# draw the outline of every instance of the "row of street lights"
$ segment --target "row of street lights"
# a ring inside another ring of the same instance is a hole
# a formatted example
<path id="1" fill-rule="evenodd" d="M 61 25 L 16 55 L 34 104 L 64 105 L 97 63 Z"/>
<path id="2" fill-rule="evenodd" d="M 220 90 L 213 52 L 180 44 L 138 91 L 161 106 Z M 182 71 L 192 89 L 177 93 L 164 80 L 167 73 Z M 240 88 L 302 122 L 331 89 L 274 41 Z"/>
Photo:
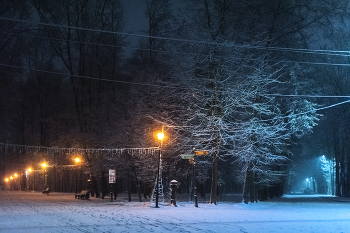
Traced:
<path id="1" fill-rule="evenodd" d="M 25 172 L 24 174 L 18 173 L 19 174 L 15 173 L 16 174 L 9 176 L 11 177 L 7 177 L 4 179 L 6 183 L 11 182 L 9 181 L 15 180 L 18 176 L 19 178 L 23 175 L 26 175 L 26 178 L 31 172 L 35 173 L 33 172 L 36 171 L 30 168 L 28 168 Z M 44 171 L 44 176 L 45 174 L 45 173 L 47 165 L 46 163 L 42 163 L 41 166 L 43 167 Z M 35 180 L 35 176 L 33 176 L 33 190 L 34 192 Z M 46 178 L 45 180 L 45 185 L 46 183 Z M 20 187 L 21 189 L 21 186 Z"/>
<path id="2" fill-rule="evenodd" d="M 158 208 L 159 208 L 158 204 L 159 198 L 159 184 L 161 168 L 160 169 L 161 159 L 161 152 L 162 144 L 164 137 L 164 127 L 162 127 L 162 132 L 157 134 L 159 140 L 159 147 L 158 166 L 157 178 L 156 195 L 156 203 L 155 207 Z M 45 162 L 41 164 L 41 165 L 44 171 L 44 183 L 45 189 L 47 186 L 47 178 L 46 169 L 48 166 Z M 17 178 L 17 173 L 16 173 L 12 176 L 10 176 L 10 178 L 5 177 L 5 182 L 8 182 L 14 179 L 14 177 Z M 78 170 L 77 168 L 76 174 L 76 178 L 75 193 L 77 192 L 78 185 Z M 74 160 L 76 165 L 80 164 L 81 160 L 77 156 Z M 33 172 L 35 171 L 30 168 L 29 168 L 25 171 L 26 175 L 27 175 L 33 171 Z M 34 191 L 35 180 L 35 176 L 33 176 L 33 189 Z"/>
<path id="3" fill-rule="evenodd" d="M 5 178 L 5 182 L 8 182 L 18 177 L 17 173 L 15 173 L 12 177 L 12 174 L 9 178 L 7 177 Z"/>
<path id="4" fill-rule="evenodd" d="M 47 163 L 46 162 L 42 162 L 44 163 L 40 164 L 43 169 L 44 175 L 44 185 L 46 189 L 48 185 L 47 182 L 47 167 L 49 167 Z M 33 172 L 33 192 L 35 189 L 35 179 L 34 172 L 39 170 L 33 170 L 32 168 L 28 168 L 25 172 L 26 177 L 29 176 L 30 173 Z M 6 183 L 10 182 L 18 177 L 25 174 L 20 174 L 14 173 L 16 174 L 9 176 L 11 177 L 5 177 L 5 179 L 4 179 Z M 77 166 L 81 161 L 80 158 L 76 157 L 74 160 Z M 76 179 L 76 183 L 75 192 L 77 192 L 77 185 L 78 181 L 77 180 L 78 172 L 77 170 Z"/>

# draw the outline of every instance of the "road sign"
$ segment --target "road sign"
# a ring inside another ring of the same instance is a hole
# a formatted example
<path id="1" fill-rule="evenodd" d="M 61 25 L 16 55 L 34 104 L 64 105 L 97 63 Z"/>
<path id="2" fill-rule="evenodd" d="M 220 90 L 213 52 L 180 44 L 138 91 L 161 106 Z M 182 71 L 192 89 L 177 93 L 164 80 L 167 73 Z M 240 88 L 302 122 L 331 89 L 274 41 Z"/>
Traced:
<path id="1" fill-rule="evenodd" d="M 208 155 L 209 154 L 209 150 L 203 150 L 199 151 L 195 151 L 195 155 Z"/>
<path id="2" fill-rule="evenodd" d="M 194 155 L 192 154 L 180 154 L 181 158 L 184 159 L 190 159 L 194 158 Z"/>
<path id="3" fill-rule="evenodd" d="M 109 172 L 109 183 L 116 183 L 116 170 L 114 170 L 110 169 Z"/>

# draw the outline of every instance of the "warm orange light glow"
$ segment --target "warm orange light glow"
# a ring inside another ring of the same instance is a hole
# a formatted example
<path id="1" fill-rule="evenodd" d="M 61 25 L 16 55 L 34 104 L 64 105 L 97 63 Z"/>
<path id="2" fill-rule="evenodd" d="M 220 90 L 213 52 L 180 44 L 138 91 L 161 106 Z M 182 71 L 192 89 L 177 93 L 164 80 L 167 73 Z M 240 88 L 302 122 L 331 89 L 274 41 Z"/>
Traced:
<path id="1" fill-rule="evenodd" d="M 33 170 L 30 168 L 29 167 L 28 172 L 31 172 Z"/>
<path id="2" fill-rule="evenodd" d="M 42 166 L 43 167 L 45 168 L 47 165 L 46 163 L 43 163 Z"/>
<path id="3" fill-rule="evenodd" d="M 157 135 L 159 140 L 163 140 L 164 136 L 164 134 L 162 133 L 158 133 L 158 135 Z"/>
<path id="4" fill-rule="evenodd" d="M 5 180 L 7 183 L 9 181 L 7 177 Z"/>
<path id="5" fill-rule="evenodd" d="M 17 177 L 17 174 L 15 172 L 14 176 Z"/>
<path id="6" fill-rule="evenodd" d="M 81 160 L 79 158 L 75 158 L 75 162 L 77 163 Z"/>
<path id="7" fill-rule="evenodd" d="M 12 180 L 13 178 L 11 175 L 10 179 Z"/>

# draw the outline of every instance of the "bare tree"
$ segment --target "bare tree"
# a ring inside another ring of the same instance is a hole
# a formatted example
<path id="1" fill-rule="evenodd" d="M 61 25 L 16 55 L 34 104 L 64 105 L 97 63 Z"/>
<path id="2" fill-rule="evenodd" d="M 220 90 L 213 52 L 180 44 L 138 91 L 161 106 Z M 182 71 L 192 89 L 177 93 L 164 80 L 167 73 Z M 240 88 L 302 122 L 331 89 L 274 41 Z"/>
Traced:
<path id="1" fill-rule="evenodd" d="M 78 1 L 74 3 L 70 1 L 32 1 L 42 22 L 42 27 L 46 32 L 52 47 L 63 66 L 68 73 L 71 82 L 74 95 L 74 100 L 80 132 L 85 133 L 91 132 L 91 129 L 96 122 L 94 120 L 99 118 L 98 114 L 100 106 L 105 106 L 101 101 L 107 96 L 104 96 L 106 86 L 99 79 L 115 80 L 118 76 L 117 74 L 121 59 L 121 53 L 122 37 L 114 32 L 122 31 L 123 25 L 123 19 L 122 6 L 119 1 L 103 0 L 98 1 Z M 115 97 L 115 88 L 108 88 L 111 96 Z M 113 97 L 110 101 L 105 102 L 107 105 L 113 103 Z"/>

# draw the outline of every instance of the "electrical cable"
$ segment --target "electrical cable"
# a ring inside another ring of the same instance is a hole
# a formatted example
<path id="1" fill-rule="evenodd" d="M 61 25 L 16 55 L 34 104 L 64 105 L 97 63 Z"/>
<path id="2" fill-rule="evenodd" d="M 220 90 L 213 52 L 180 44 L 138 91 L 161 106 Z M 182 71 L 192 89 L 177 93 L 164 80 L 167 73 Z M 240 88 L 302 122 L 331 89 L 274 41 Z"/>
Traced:
<path id="1" fill-rule="evenodd" d="M 46 73 L 51 74 L 67 76 L 71 77 L 82 78 L 100 81 L 110 82 L 127 84 L 140 85 L 144 86 L 159 87 L 163 87 L 178 89 L 189 89 L 186 87 L 177 87 L 161 85 L 153 84 L 139 83 L 135 82 L 123 81 L 108 79 L 100 78 L 96 78 L 88 76 L 84 76 L 71 74 L 67 74 L 58 72 L 48 71 L 36 69 L 34 69 L 27 67 L 17 66 L 13 65 L 5 64 L 0 63 L 0 66 L 3 66 L 13 68 L 23 69 L 33 71 Z"/>
<path id="2" fill-rule="evenodd" d="M 54 24 L 50 23 L 36 22 L 36 25 L 39 25 L 55 27 L 66 28 L 80 30 L 95 32 L 115 34 L 125 36 L 131 36 L 136 37 L 157 39 L 174 41 L 181 42 L 201 44 L 214 45 L 218 45 L 228 47 L 233 47 L 249 49 L 267 50 L 280 51 L 285 51 L 299 53 L 315 54 L 324 55 L 329 55 L 346 56 L 346 57 L 350 56 L 350 51 L 332 50 L 308 49 L 285 48 L 283 47 L 269 47 L 249 45 L 239 45 L 232 43 L 221 43 L 205 41 L 194 40 L 177 38 L 157 36 L 142 35 L 138 34 L 121 32 L 103 30 L 97 29 L 93 29 L 81 27 Z M 30 24 L 35 23 L 28 20 L 12 19 L 13 18 L 0 17 L 0 20 L 10 21 L 22 23 L 28 23 Z"/>
<path id="3" fill-rule="evenodd" d="M 67 74 L 59 72 L 48 71 L 44 70 L 35 69 L 27 67 L 4 64 L 0 63 L 0 66 L 3 66 L 12 68 L 23 69 L 32 71 L 45 73 L 59 75 L 67 76 L 71 77 L 84 78 L 93 80 L 110 82 L 117 83 L 136 85 L 146 86 L 157 87 L 165 88 L 178 89 L 188 90 L 189 88 L 188 87 L 174 86 L 165 85 L 151 84 L 135 82 L 128 81 L 124 81 L 109 79 L 100 78 L 96 78 L 88 76 L 77 75 L 71 74 Z M 261 94 L 261 96 L 265 96 L 286 97 L 296 97 L 317 98 L 350 98 L 350 96 L 344 96 L 328 95 L 324 96 L 320 95 L 309 95 L 297 94 L 293 95 L 289 94 L 263 93 L 265 94 Z M 230 93 L 230 91 L 217 91 L 215 92 L 226 93 Z M 195 88 L 191 90 L 201 90 Z"/>

